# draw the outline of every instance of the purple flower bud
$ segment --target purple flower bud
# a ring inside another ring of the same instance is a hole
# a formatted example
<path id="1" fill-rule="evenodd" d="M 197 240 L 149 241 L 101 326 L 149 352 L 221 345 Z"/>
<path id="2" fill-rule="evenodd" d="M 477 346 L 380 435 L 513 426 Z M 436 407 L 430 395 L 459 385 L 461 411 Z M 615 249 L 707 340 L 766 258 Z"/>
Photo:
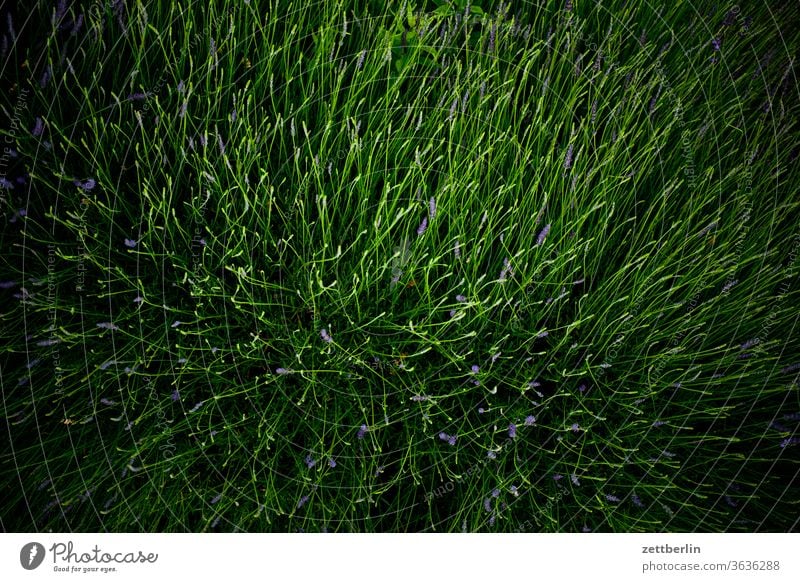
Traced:
<path id="1" fill-rule="evenodd" d="M 576 474 L 573 473 L 571 476 L 571 480 L 575 486 L 580 486 L 580 482 Z"/>
<path id="2" fill-rule="evenodd" d="M 306 456 L 304 461 L 306 465 L 309 469 L 313 468 L 316 464 L 316 462 L 310 454 Z"/>
<path id="3" fill-rule="evenodd" d="M 464 295 L 458 294 L 460 295 L 456 295 L 455 299 L 459 302 L 464 302 L 466 301 L 466 297 Z"/>
<path id="4" fill-rule="evenodd" d="M 56 10 L 55 15 L 55 22 L 59 22 L 63 18 L 67 11 L 66 0 L 59 0 Z"/>
<path id="5" fill-rule="evenodd" d="M 303 507 L 309 499 L 308 495 L 303 495 L 298 502 L 297 506 L 297 510 Z"/>
<path id="6" fill-rule="evenodd" d="M 449 435 L 448 435 L 444 432 L 440 432 L 438 436 L 440 440 L 445 441 L 446 441 L 449 439 Z"/>
<path id="7" fill-rule="evenodd" d="M 746 350 L 761 342 L 759 338 L 754 338 L 749 340 L 740 345 L 742 350 Z"/>
<path id="8" fill-rule="evenodd" d="M 491 450 L 487 452 L 487 457 L 491 459 L 496 459 L 496 453 L 493 451 Z"/>
<path id="9" fill-rule="evenodd" d="M 103 322 L 101 323 L 97 323 L 96 325 L 98 328 L 112 330 L 116 330 L 120 329 L 117 326 L 110 322 Z"/>
<path id="10" fill-rule="evenodd" d="M 495 498 L 499 497 L 500 493 L 500 489 L 496 488 L 492 490 L 491 495 L 494 499 Z"/>
<path id="11" fill-rule="evenodd" d="M 576 433 L 580 431 L 580 428 L 578 423 L 573 423 L 571 427 L 571 430 Z"/>
<path id="12" fill-rule="evenodd" d="M 773 429 L 779 432 L 789 432 L 788 428 L 781 424 L 776 421 L 772 421 L 769 425 L 769 428 Z"/>
<path id="13" fill-rule="evenodd" d="M 331 337 L 325 328 L 322 328 L 320 332 L 321 337 L 325 342 L 330 343 L 333 341 Z"/>
<path id="14" fill-rule="evenodd" d="M 606 494 L 605 497 L 609 502 L 617 503 L 621 500 L 619 498 L 615 496 L 610 494 Z"/>
<path id="15" fill-rule="evenodd" d="M 275 370 L 275 373 L 279 375 L 283 375 L 288 373 L 288 370 L 284 368 L 280 367 Z"/>
<path id="16" fill-rule="evenodd" d="M 781 374 L 784 374 L 792 372 L 798 369 L 800 369 L 800 363 L 798 363 L 782 368 L 780 371 Z"/>
<path id="17" fill-rule="evenodd" d="M 640 508 L 644 508 L 645 506 L 643 502 L 641 500 L 638 495 L 634 494 L 633 494 L 631 499 L 634 504 L 635 505 Z"/>
<path id="18" fill-rule="evenodd" d="M 455 435 L 451 435 L 448 439 L 448 443 L 450 446 L 454 446 L 456 443 L 457 438 Z"/>
<path id="19" fill-rule="evenodd" d="M 217 494 L 210 502 L 210 504 L 214 505 L 214 504 L 218 503 L 221 498 L 222 494 Z"/>
<path id="20" fill-rule="evenodd" d="M 483 503 L 484 509 L 487 513 L 492 511 L 491 500 L 490 498 L 485 498 Z"/>
<path id="21" fill-rule="evenodd" d="M 175 328 L 182 324 L 182 323 L 183 322 L 175 320 L 171 325 L 172 328 Z"/>
<path id="22" fill-rule="evenodd" d="M 563 475 L 558 473 L 554 475 L 553 478 L 554 481 L 558 481 L 562 479 L 563 477 Z"/>
<path id="23" fill-rule="evenodd" d="M 427 229 L 428 224 L 428 220 L 427 217 L 424 217 L 417 230 L 417 232 L 418 236 L 422 236 Z"/>
<path id="24" fill-rule="evenodd" d="M 430 220 L 433 220 L 436 214 L 436 202 L 434 197 L 431 197 L 429 201 L 429 214 Z"/>
<path id="25" fill-rule="evenodd" d="M 549 332 L 545 331 L 538 333 L 536 337 L 539 338 L 543 338 L 548 336 L 549 334 Z"/>
<path id="26" fill-rule="evenodd" d="M 548 235 L 550 231 L 551 225 L 547 224 L 542 230 L 537 237 L 536 245 L 534 246 L 540 246 Z"/>
<path id="27" fill-rule="evenodd" d="M 132 248 L 136 247 L 138 241 L 125 238 L 124 243 L 127 247 Z"/>
<path id="28" fill-rule="evenodd" d="M 42 135 L 44 127 L 43 122 L 41 117 L 36 117 L 35 122 L 34 128 L 32 130 L 32 136 L 38 137 Z"/>
<path id="29" fill-rule="evenodd" d="M 719 51 L 721 46 L 721 41 L 719 37 L 712 39 L 711 43 L 714 51 Z"/>
<path id="30" fill-rule="evenodd" d="M 368 430 L 368 429 L 367 425 L 363 424 L 362 424 L 357 433 L 357 438 L 359 439 L 363 439 Z"/>
<path id="31" fill-rule="evenodd" d="M 480 369 L 479 366 L 475 365 L 471 365 L 471 370 L 473 374 L 477 374 L 478 373 Z"/>
<path id="32" fill-rule="evenodd" d="M 564 169 L 567 170 L 571 169 L 573 158 L 573 144 L 569 144 L 568 148 L 566 152 L 564 163 Z"/>
<path id="33" fill-rule="evenodd" d="M 336 459 L 330 458 L 328 462 L 329 467 L 331 468 L 335 468 L 337 465 L 337 464 L 335 460 Z"/>
<path id="34" fill-rule="evenodd" d="M 46 87 L 50 79 L 52 74 L 52 70 L 49 64 L 45 69 L 40 79 L 39 83 L 42 88 Z"/>
<path id="35" fill-rule="evenodd" d="M 171 394 L 171 398 L 173 402 L 177 402 L 180 398 L 180 394 L 178 389 L 174 389 L 172 393 Z"/>
<path id="36" fill-rule="evenodd" d="M 525 419 L 524 424 L 526 426 L 533 426 L 536 422 L 536 417 L 532 415 L 528 415 Z"/>
<path id="37" fill-rule="evenodd" d="M 366 54 L 366 50 L 362 50 L 359 55 L 356 66 L 356 69 L 359 70 L 362 68 Z"/>
<path id="38" fill-rule="evenodd" d="M 653 427 L 657 428 L 666 424 L 666 422 L 660 420 L 656 420 L 652 425 Z"/>
<path id="39" fill-rule="evenodd" d="M 517 434 L 517 429 L 515 424 L 511 422 L 508 426 L 508 436 L 511 438 L 516 438 Z"/>

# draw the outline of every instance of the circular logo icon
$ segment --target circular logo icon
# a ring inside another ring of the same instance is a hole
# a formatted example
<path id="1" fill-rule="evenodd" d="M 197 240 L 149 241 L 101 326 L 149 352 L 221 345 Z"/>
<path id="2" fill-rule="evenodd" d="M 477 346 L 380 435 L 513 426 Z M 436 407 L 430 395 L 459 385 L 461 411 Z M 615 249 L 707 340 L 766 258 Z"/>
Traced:
<path id="1" fill-rule="evenodd" d="M 24 545 L 21 550 L 20 555 L 20 562 L 23 568 L 27 570 L 33 570 L 40 566 L 45 557 L 45 547 L 41 544 L 36 542 L 32 542 Z"/>

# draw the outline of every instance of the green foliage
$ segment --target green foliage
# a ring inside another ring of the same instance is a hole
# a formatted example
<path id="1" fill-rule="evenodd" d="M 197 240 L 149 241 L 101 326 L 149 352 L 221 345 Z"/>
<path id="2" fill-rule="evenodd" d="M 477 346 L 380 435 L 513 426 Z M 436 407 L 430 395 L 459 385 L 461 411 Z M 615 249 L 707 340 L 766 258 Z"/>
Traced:
<path id="1" fill-rule="evenodd" d="M 0 238 L 3 309 L 0 369 L 8 446 L 0 454 L 6 492 L 1 523 L 10 530 L 129 531 L 784 531 L 795 528 L 798 412 L 797 255 L 798 247 L 797 92 L 789 62 L 799 36 L 791 6 L 731 14 L 675 3 L 654 14 L 646 3 L 616 2 L 512 11 L 473 3 L 465 23 L 465 1 L 418 4 L 286 4 L 214 0 L 187 12 L 171 1 L 89 11 L 75 35 L 76 7 L 54 24 L 51 2 L 33 3 L 28 48 L 19 43 L 9 55 L 17 87 L 1 98 L 16 153 L 7 176 L 27 174 L 27 183 L 3 190 L 4 225 Z M 781 48 L 774 46 L 774 21 L 786 22 Z"/>

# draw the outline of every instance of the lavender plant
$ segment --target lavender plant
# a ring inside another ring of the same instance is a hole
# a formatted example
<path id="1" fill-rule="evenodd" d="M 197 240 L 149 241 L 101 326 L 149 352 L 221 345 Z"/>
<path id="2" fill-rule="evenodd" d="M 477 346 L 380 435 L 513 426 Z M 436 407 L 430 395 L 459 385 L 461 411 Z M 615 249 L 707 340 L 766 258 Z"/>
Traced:
<path id="1" fill-rule="evenodd" d="M 797 530 L 800 342 L 797 330 L 800 207 L 796 135 L 799 107 L 794 65 L 800 33 L 795 5 L 725 7 L 710 15 L 711 1 L 654 8 L 643 2 L 496 4 L 481 2 L 258 3 L 212 0 L 184 9 L 176 2 L 146 3 L 146 13 L 125 0 L 93 6 L 35 0 L 3 35 L 3 137 L 0 252 L 2 430 L 9 437 L 0 455 L 5 490 L 0 523 L 6 531 L 550 531 L 790 531 Z"/>

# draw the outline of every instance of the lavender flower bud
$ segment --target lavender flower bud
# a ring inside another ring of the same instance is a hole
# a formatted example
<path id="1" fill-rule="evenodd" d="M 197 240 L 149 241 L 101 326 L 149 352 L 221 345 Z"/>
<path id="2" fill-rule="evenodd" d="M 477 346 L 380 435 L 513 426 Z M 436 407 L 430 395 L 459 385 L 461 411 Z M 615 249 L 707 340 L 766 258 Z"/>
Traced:
<path id="1" fill-rule="evenodd" d="M 537 237 L 536 245 L 534 246 L 540 246 L 548 235 L 550 231 L 551 225 L 547 224 L 542 230 Z"/>

